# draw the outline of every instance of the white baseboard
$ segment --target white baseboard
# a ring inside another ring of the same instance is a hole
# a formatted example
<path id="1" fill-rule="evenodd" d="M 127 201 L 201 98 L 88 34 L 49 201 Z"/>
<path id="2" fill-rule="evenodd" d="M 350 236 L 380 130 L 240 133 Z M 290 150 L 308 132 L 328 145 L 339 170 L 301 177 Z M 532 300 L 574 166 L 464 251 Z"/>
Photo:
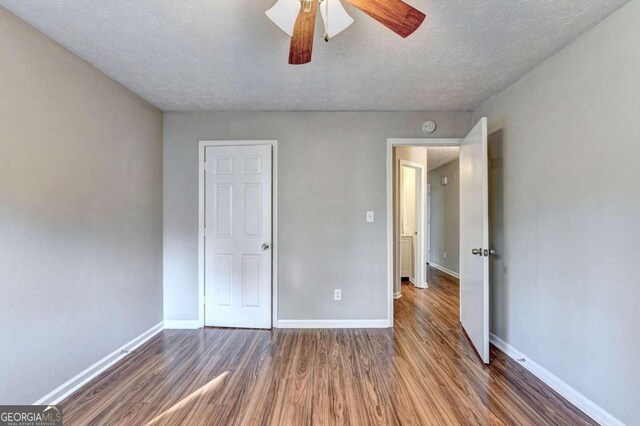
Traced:
<path id="1" fill-rule="evenodd" d="M 163 321 L 153 327 L 119 348 L 55 389 L 34 403 L 34 405 L 53 405 L 57 404 L 100 374 L 106 370 L 118 361 L 125 357 L 154 336 L 163 330 Z"/>
<path id="2" fill-rule="evenodd" d="M 491 333 L 490 338 L 491 343 L 501 350 L 542 381 L 595 421 L 602 425 L 609 426 L 625 426 L 622 422 L 569 385 L 561 379 L 506 342 L 499 337 Z"/>
<path id="3" fill-rule="evenodd" d="M 203 328 L 199 320 L 164 320 L 164 329 L 196 329 Z"/>
<path id="4" fill-rule="evenodd" d="M 395 292 L 393 296 L 395 298 L 393 299 L 398 299 L 402 297 L 402 295 L 400 291 L 396 292 Z"/>
<path id="5" fill-rule="evenodd" d="M 317 329 L 326 328 L 386 328 L 390 327 L 388 319 L 381 319 L 379 320 L 279 320 L 277 324 L 277 328 L 319 328 Z"/>
<path id="6" fill-rule="evenodd" d="M 441 271 L 454 277 L 458 279 L 460 278 L 460 277 L 459 273 L 457 273 L 446 268 L 437 264 L 433 263 L 429 263 L 429 267 L 430 266 Z"/>
<path id="7" fill-rule="evenodd" d="M 409 277 L 409 282 L 410 282 L 415 285 L 415 279 L 411 277 Z"/>

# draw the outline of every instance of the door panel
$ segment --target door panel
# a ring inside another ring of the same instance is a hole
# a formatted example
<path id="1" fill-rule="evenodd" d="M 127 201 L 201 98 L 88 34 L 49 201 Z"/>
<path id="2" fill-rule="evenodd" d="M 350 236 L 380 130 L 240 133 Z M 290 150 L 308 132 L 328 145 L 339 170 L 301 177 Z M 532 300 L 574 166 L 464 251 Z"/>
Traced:
<path id="1" fill-rule="evenodd" d="M 482 118 L 463 141 L 460 147 L 460 310 L 461 322 L 473 345 L 484 362 L 489 364 L 489 260 L 488 172 L 487 137 L 487 119 Z M 479 250 L 479 254 L 472 254 Z"/>
<path id="2" fill-rule="evenodd" d="M 403 236 L 402 235 L 400 245 L 400 265 L 401 277 L 411 277 L 412 271 L 412 255 L 413 257 L 412 245 L 413 245 L 411 237 Z"/>
<path id="3" fill-rule="evenodd" d="M 224 146 L 206 147 L 205 155 L 205 325 L 212 326 L 258 328 L 271 328 L 272 266 L 271 236 L 272 222 L 272 167 L 271 146 L 265 145 L 249 146 Z"/>
<path id="4" fill-rule="evenodd" d="M 243 307 L 259 307 L 260 285 L 260 276 L 261 256 L 253 255 L 243 255 L 243 274 L 242 278 L 243 290 Z"/>
<path id="5" fill-rule="evenodd" d="M 229 237 L 233 237 L 233 185 L 227 184 L 212 184 L 214 191 L 214 195 L 213 199 L 216 207 L 216 213 L 214 217 L 215 229 L 215 234 L 217 238 Z"/>
<path id="6" fill-rule="evenodd" d="M 218 306 L 232 306 L 233 302 L 232 298 L 233 296 L 233 255 L 215 255 L 215 261 L 216 265 L 214 271 L 217 273 L 212 278 L 214 281 L 216 296 L 215 301 Z"/>
<path id="7" fill-rule="evenodd" d="M 244 208 L 244 237 L 260 237 L 262 234 L 261 230 L 262 214 L 262 193 L 263 189 L 261 183 L 243 184 Z"/>

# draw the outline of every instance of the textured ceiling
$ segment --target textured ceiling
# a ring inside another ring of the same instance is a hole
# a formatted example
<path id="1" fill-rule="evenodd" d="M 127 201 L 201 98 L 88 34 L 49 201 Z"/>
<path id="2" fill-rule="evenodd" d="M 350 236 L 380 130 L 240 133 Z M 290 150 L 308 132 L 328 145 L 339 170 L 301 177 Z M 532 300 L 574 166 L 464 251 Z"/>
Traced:
<path id="1" fill-rule="evenodd" d="M 263 14 L 276 0 L 0 0 L 0 4 L 163 110 L 472 110 L 488 97 L 505 87 L 628 1 L 626 0 L 406 0 L 428 15 L 425 24 L 407 39 L 403 39 L 348 4 L 344 6 L 355 19 L 354 25 L 327 43 L 321 40 L 322 30 L 318 25 L 313 61 L 309 66 L 287 65 L 289 38 Z"/>
<path id="2" fill-rule="evenodd" d="M 459 158 L 459 147 L 431 147 L 427 149 L 427 171 L 431 171 L 436 169 L 455 160 Z"/>

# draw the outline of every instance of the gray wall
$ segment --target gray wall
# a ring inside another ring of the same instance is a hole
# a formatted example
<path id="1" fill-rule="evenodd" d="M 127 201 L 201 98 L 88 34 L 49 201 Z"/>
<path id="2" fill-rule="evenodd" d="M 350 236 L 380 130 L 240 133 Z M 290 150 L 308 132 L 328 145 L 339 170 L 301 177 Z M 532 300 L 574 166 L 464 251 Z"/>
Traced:
<path id="1" fill-rule="evenodd" d="M 409 112 L 215 112 L 211 113 L 165 113 L 164 174 L 164 280 L 165 319 L 178 320 L 197 319 L 198 203 L 198 139 L 279 139 L 279 319 L 384 319 L 387 313 L 386 204 L 386 139 L 390 137 L 423 137 L 420 124 L 430 117 L 438 123 L 437 137 L 463 137 L 471 127 L 471 114 L 466 112 L 431 113 Z M 333 302 L 333 288 L 343 288 L 342 302 Z M 375 210 L 375 224 L 365 223 L 366 210 Z"/>
<path id="2" fill-rule="evenodd" d="M 492 141 L 492 183 L 499 181 L 498 193 L 492 196 L 493 216 L 503 223 L 503 232 L 493 232 L 499 241 L 499 263 L 491 265 L 498 276 L 494 278 L 491 299 L 492 331 L 523 352 L 627 424 L 640 424 L 640 370 L 636 367 L 640 354 L 640 284 L 640 184 L 640 134 L 638 128 L 640 103 L 640 0 L 633 0 L 509 88 L 485 102 L 474 114 L 474 120 L 488 116 Z"/>
<path id="3" fill-rule="evenodd" d="M 459 273 L 459 168 L 459 160 L 455 160 L 427 173 L 427 182 L 431 183 L 431 233 L 430 237 L 431 245 L 431 262 L 436 264 L 456 273 Z M 443 186 L 440 179 L 445 176 L 448 178 L 448 184 Z M 448 253 L 445 260 L 444 252 Z"/>
<path id="4" fill-rule="evenodd" d="M 21 403 L 30 404 L 162 320 L 162 113 L 5 10 L 0 9 L 0 223 L 0 404 Z"/>

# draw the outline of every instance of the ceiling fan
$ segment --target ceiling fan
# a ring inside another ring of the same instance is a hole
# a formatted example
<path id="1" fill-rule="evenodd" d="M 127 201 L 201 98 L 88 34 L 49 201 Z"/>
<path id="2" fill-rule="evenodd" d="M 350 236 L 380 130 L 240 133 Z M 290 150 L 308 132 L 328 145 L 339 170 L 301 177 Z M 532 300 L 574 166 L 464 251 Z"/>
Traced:
<path id="1" fill-rule="evenodd" d="M 276 4 L 266 12 L 267 16 L 286 33 L 291 37 L 289 57 L 289 64 L 297 65 L 309 63 L 311 60 L 317 12 L 320 9 L 325 29 L 324 39 L 327 41 L 351 25 L 354 21 L 345 10 L 340 0 L 277 0 Z M 424 21 L 426 15 L 401 0 L 346 0 L 351 4 L 404 38 L 412 34 Z"/>

